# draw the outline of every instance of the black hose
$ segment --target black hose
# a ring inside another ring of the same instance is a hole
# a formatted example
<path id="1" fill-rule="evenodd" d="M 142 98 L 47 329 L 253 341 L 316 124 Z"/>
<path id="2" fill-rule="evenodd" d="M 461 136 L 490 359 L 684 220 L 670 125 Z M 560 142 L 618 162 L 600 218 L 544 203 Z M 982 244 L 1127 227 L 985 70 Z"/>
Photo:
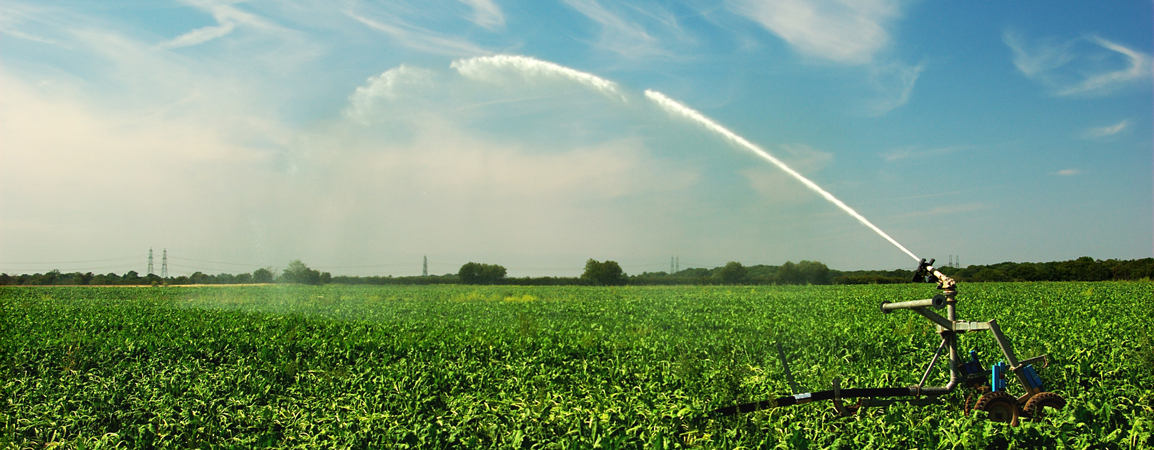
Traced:
<path id="1" fill-rule="evenodd" d="M 828 390 L 781 397 L 776 399 L 750 403 L 716 409 L 709 414 L 713 416 L 726 416 L 755 411 L 768 408 L 789 406 L 819 400 L 829 400 L 834 398 L 834 390 Z M 879 397 L 890 397 L 915 396 L 914 390 L 907 387 L 902 388 L 873 388 L 843 389 L 839 391 L 841 398 Z"/>

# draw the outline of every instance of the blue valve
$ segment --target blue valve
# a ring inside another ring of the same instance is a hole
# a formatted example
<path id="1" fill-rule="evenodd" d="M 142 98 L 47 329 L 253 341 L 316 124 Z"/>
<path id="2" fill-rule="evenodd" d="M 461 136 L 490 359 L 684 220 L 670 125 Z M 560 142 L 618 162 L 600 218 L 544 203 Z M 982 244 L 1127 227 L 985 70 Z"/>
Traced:
<path id="1" fill-rule="evenodd" d="M 1027 383 L 1031 389 L 1043 390 L 1043 382 L 1037 374 L 1035 369 L 1031 365 L 1027 365 L 1022 369 L 1022 373 Z"/>
<path id="2" fill-rule="evenodd" d="M 998 362 L 991 367 L 991 391 L 996 392 L 1001 391 L 1006 389 L 1005 373 L 1008 369 L 1008 365 L 1004 362 Z"/>
<path id="3" fill-rule="evenodd" d="M 963 374 L 968 375 L 981 372 L 982 371 L 981 366 L 976 350 L 971 350 L 969 353 L 970 357 L 970 361 L 963 364 L 961 370 Z"/>

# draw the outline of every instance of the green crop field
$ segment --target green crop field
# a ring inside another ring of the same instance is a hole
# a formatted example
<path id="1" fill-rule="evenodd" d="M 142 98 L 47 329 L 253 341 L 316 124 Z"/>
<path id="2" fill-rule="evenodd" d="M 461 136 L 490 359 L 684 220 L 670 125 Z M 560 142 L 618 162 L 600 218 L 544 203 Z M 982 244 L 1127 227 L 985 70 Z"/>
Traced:
<path id="1" fill-rule="evenodd" d="M 959 317 L 968 320 L 997 320 L 1022 358 L 1048 352 L 1052 363 L 1039 372 L 1047 387 L 1070 401 L 1066 409 L 1016 427 L 985 420 L 984 412 L 964 415 L 961 389 L 934 405 L 867 408 L 853 417 L 838 417 L 826 401 L 721 418 L 703 418 L 709 410 L 791 393 L 775 345 L 780 342 L 798 383 L 806 390 L 826 390 L 837 376 L 845 388 L 915 385 L 939 341 L 929 321 L 908 310 L 881 315 L 878 303 L 929 298 L 933 285 L 636 288 L 465 286 L 323 287 L 279 286 L 152 288 L 0 287 L 0 448 L 298 447 L 303 448 L 946 448 L 1149 448 L 1154 446 L 1154 286 L 1149 282 L 1096 283 L 985 283 L 959 286 Z M 977 349 L 987 366 L 1001 358 L 989 332 L 962 335 L 959 350 Z M 939 363 L 928 384 L 941 386 L 948 378 L 945 364 Z"/>

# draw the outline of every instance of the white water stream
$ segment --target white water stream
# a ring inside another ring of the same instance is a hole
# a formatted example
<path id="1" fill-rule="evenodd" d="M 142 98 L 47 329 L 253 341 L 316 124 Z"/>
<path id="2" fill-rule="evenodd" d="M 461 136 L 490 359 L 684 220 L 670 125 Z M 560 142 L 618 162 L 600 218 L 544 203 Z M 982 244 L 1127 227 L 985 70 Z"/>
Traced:
<path id="1" fill-rule="evenodd" d="M 887 234 L 854 210 L 810 180 L 794 170 L 767 152 L 694 110 L 683 105 L 659 92 L 651 90 L 646 90 L 645 95 L 666 110 L 673 114 L 680 115 L 698 122 L 708 129 L 717 133 L 772 163 L 830 202 L 844 211 L 894 245 L 916 261 L 921 259 L 915 255 Z"/>

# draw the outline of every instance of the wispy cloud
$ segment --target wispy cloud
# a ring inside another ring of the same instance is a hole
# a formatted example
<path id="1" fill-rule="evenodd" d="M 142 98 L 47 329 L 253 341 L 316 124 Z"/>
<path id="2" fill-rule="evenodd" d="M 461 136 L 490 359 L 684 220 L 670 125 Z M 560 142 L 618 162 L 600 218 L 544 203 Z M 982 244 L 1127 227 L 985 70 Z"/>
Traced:
<path id="1" fill-rule="evenodd" d="M 1052 172 L 1051 175 L 1066 176 L 1070 176 L 1077 175 L 1081 173 L 1081 171 L 1076 169 L 1064 169 L 1056 172 Z"/>
<path id="2" fill-rule="evenodd" d="M 613 12 L 603 6 L 596 0 L 564 0 L 565 3 L 580 13 L 601 26 L 602 30 L 599 45 L 604 48 L 626 56 L 639 56 L 665 53 L 660 47 L 657 39 L 649 34 L 643 26 L 628 20 L 622 15 Z"/>
<path id="3" fill-rule="evenodd" d="M 1017 33 L 1008 30 L 1003 33 L 1003 40 L 1013 53 L 1013 62 L 1020 72 L 1043 85 L 1055 96 L 1100 96 L 1110 94 L 1122 88 L 1139 84 L 1143 81 L 1150 81 L 1152 72 L 1150 55 L 1094 35 L 1089 35 L 1057 43 L 1052 39 L 1042 39 L 1031 42 Z"/>
<path id="4" fill-rule="evenodd" d="M 473 9 L 473 15 L 468 19 L 477 25 L 490 30 L 498 29 L 504 26 L 505 22 L 504 16 L 499 7 L 490 0 L 459 0 Z"/>
<path id="5" fill-rule="evenodd" d="M 1082 139 L 1100 139 L 1116 135 L 1125 131 L 1130 127 L 1131 123 L 1129 120 L 1123 120 L 1118 123 L 1113 125 L 1091 128 L 1082 133 Z"/>
<path id="6" fill-rule="evenodd" d="M 838 63 L 858 65 L 872 63 L 876 53 L 887 47 L 891 41 L 887 26 L 900 16 L 899 2 L 890 0 L 850 1 L 842 0 L 734 0 L 729 4 L 735 12 L 757 22 L 771 32 L 782 38 L 802 54 Z"/>
<path id="7" fill-rule="evenodd" d="M 193 6 L 211 13 L 217 24 L 192 30 L 159 45 L 158 48 L 169 49 L 194 46 L 229 35 L 240 26 L 245 26 L 266 33 L 287 37 L 291 36 L 293 32 L 263 17 L 243 11 L 230 4 L 224 3 L 202 2 L 194 2 Z"/>
<path id="8" fill-rule="evenodd" d="M 913 92 L 914 87 L 924 68 L 924 64 L 910 66 L 903 63 L 893 62 L 883 65 L 876 65 L 871 68 L 871 79 L 880 97 L 866 106 L 866 114 L 872 116 L 880 116 L 908 103 Z"/>
<path id="9" fill-rule="evenodd" d="M 228 21 L 226 22 L 221 22 L 216 26 L 209 26 L 196 29 L 182 35 L 170 41 L 163 43 L 158 47 L 167 49 L 191 46 L 196 45 L 225 36 L 232 32 L 236 26 L 235 22 Z"/>
<path id="10" fill-rule="evenodd" d="M 2 33 L 14 37 L 40 43 L 62 47 L 67 47 L 66 45 L 54 40 L 29 34 L 16 30 L 0 29 L 0 33 Z"/>
<path id="11" fill-rule="evenodd" d="M 918 146 L 909 146 L 894 149 L 881 154 L 882 158 L 889 162 L 912 158 L 919 158 L 937 156 L 948 154 L 962 149 L 964 147 L 943 147 L 926 149 Z"/>
<path id="12" fill-rule="evenodd" d="M 349 17 L 371 28 L 384 33 L 392 38 L 402 46 L 431 53 L 451 56 L 478 55 L 490 54 L 491 52 L 467 40 L 442 34 L 409 24 L 394 16 L 384 13 L 375 14 L 380 18 L 371 18 L 346 9 L 345 14 Z"/>
<path id="13" fill-rule="evenodd" d="M 985 210 L 992 209 L 996 206 L 982 202 L 974 202 L 972 203 L 936 206 L 928 210 L 912 212 L 896 216 L 895 219 L 905 219 L 930 217 L 970 213 Z"/>

